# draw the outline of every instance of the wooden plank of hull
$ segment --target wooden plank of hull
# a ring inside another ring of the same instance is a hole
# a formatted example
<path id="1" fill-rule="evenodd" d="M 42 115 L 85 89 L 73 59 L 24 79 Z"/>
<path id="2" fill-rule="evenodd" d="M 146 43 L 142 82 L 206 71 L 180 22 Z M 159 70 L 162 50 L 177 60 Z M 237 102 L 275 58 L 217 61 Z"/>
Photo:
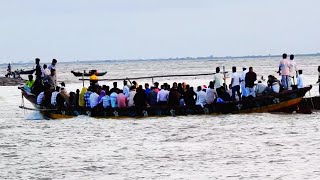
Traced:
<path id="1" fill-rule="evenodd" d="M 274 104 L 257 108 L 254 108 L 246 110 L 241 110 L 240 113 L 259 113 L 274 112 L 279 110 L 282 109 L 298 105 L 303 98 L 301 96 L 300 98 L 296 98 L 291 100 L 286 101 L 276 104 Z"/>

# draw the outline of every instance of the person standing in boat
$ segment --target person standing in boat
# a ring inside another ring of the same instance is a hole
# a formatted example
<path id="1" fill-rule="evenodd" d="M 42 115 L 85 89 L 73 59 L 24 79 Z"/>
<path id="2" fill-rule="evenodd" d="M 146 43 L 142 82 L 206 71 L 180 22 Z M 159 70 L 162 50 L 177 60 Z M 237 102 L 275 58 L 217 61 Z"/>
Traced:
<path id="1" fill-rule="evenodd" d="M 243 66 L 243 71 L 240 76 L 240 85 L 241 89 L 242 97 L 247 97 L 245 83 L 245 77 L 248 71 L 246 66 Z"/>
<path id="2" fill-rule="evenodd" d="M 255 72 L 253 72 L 253 68 L 251 67 L 249 67 L 249 71 L 246 75 L 245 80 L 246 92 L 247 90 L 246 94 L 249 96 L 256 97 L 255 91 L 254 89 L 254 85 L 256 84 L 254 84 L 257 79 L 257 76 Z"/>
<path id="3" fill-rule="evenodd" d="M 221 89 L 223 86 L 223 76 L 220 72 L 220 67 L 217 67 L 216 70 L 216 72 L 213 77 L 214 89 L 216 89 L 218 96 L 222 95 L 221 94 Z"/>
<path id="4" fill-rule="evenodd" d="M 40 59 L 38 58 L 35 59 L 36 66 L 36 70 L 35 75 L 36 75 L 36 79 L 41 79 L 42 75 L 42 69 L 40 63 Z"/>
<path id="5" fill-rule="evenodd" d="M 56 69 L 56 65 L 57 61 L 56 59 L 53 59 L 51 63 L 48 67 L 49 70 Z"/>
<path id="6" fill-rule="evenodd" d="M 160 106 L 162 105 L 166 105 L 168 100 L 169 93 L 170 92 L 165 89 L 165 85 L 161 85 L 161 89 L 157 94 L 157 101 Z"/>
<path id="7" fill-rule="evenodd" d="M 129 95 L 130 89 L 129 88 L 127 80 L 124 80 L 123 83 L 124 87 L 123 88 L 123 93 L 127 98 Z"/>
<path id="8" fill-rule="evenodd" d="M 289 66 L 290 72 L 290 80 L 292 77 L 292 81 L 290 81 L 291 84 L 290 85 L 294 84 L 294 85 L 296 84 L 296 80 L 295 80 L 298 75 L 298 69 L 296 61 L 294 60 L 294 56 L 292 53 L 290 56 L 290 68 Z"/>
<path id="9" fill-rule="evenodd" d="M 279 70 L 278 72 L 280 73 L 281 77 L 281 82 L 284 89 L 288 89 L 289 88 L 290 78 L 289 80 L 290 68 L 290 63 L 288 59 L 287 58 L 287 54 L 283 54 L 282 57 L 283 58 L 280 62 L 279 66 Z"/>
<path id="10" fill-rule="evenodd" d="M 301 89 L 299 88 L 304 88 L 304 77 L 302 73 L 304 72 L 302 70 L 298 70 L 297 85 L 298 88 Z"/>
<path id="11" fill-rule="evenodd" d="M 232 72 L 233 72 L 231 77 L 232 77 L 231 81 L 232 97 L 233 100 L 236 100 L 236 92 L 239 98 L 239 100 L 241 100 L 240 85 L 240 76 L 236 71 L 236 67 L 234 67 L 236 66 L 232 67 Z"/>

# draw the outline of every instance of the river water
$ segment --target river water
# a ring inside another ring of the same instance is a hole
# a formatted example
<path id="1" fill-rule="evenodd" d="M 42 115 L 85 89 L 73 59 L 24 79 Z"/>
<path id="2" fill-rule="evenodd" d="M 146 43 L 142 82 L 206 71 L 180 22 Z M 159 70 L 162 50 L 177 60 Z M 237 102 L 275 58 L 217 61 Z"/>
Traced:
<path id="1" fill-rule="evenodd" d="M 114 120 L 108 119 L 98 119 L 82 116 L 66 120 L 44 120 L 38 112 L 25 111 L 18 108 L 21 103 L 21 95 L 16 87 L 0 87 L 1 116 L 0 123 L 0 179 L 320 179 L 320 133 L 319 110 L 310 115 L 294 114 L 251 114 L 245 115 L 193 116 Z M 99 69 L 108 71 L 106 78 L 133 77 L 154 75 L 175 74 L 209 73 L 214 71 L 215 67 L 224 65 L 229 70 L 234 65 L 240 68 L 244 65 L 253 67 L 260 76 L 275 75 L 279 59 L 275 58 L 258 58 L 256 59 L 202 60 L 140 61 L 111 61 L 100 63 L 61 63 L 57 65 L 59 81 L 64 80 L 69 91 L 82 87 L 82 83 L 72 76 L 69 70 Z M 319 64 L 319 57 L 300 57 L 296 59 L 304 71 L 307 84 L 314 84 L 317 79 L 316 69 Z M 211 76 L 204 77 L 168 78 L 154 79 L 161 83 L 165 82 L 184 81 L 194 86 L 207 84 Z M 317 95 L 317 86 L 312 90 L 311 95 Z M 113 83 L 107 81 L 99 83 L 109 85 Z M 152 81 L 147 79 L 137 82 L 142 83 Z M 31 106 L 28 102 L 24 102 L 26 106 Z"/>

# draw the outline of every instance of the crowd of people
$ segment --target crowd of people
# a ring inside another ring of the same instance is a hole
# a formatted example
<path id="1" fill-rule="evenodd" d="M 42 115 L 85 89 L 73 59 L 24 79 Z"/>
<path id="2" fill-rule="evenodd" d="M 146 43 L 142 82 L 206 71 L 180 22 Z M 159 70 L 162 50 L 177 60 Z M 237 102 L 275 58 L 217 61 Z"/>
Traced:
<path id="1" fill-rule="evenodd" d="M 157 81 L 151 85 L 145 82 L 144 87 L 135 81 L 132 82 L 127 80 L 123 80 L 123 87 L 120 89 L 117 82 L 114 82 L 112 87 L 104 85 L 100 86 L 96 77 L 91 77 L 90 87 L 84 87 L 80 90 L 68 93 L 65 87 L 65 83 L 61 83 L 61 87 L 57 85 L 55 71 L 55 64 L 58 62 L 54 59 L 48 68 L 46 65 L 40 66 L 40 59 L 36 58 L 36 81 L 31 74 L 25 88 L 37 96 L 37 104 L 40 106 L 55 108 L 62 110 L 74 110 L 95 112 L 105 109 L 133 108 L 142 113 L 145 108 L 150 107 L 157 107 L 159 108 L 172 107 L 170 108 L 199 106 L 203 107 L 215 103 L 222 103 L 255 97 L 274 93 L 278 93 L 283 90 L 287 90 L 295 86 L 295 88 L 304 88 L 304 83 L 302 70 L 298 69 L 293 55 L 290 56 L 290 62 L 287 58 L 287 54 L 283 54 L 283 58 L 280 62 L 279 67 L 279 72 L 282 78 L 279 81 L 274 75 L 269 75 L 266 85 L 262 80 L 257 80 L 257 75 L 254 71 L 253 67 L 243 67 L 241 72 L 237 72 L 237 67 L 232 67 L 231 82 L 227 87 L 225 73 L 221 73 L 220 68 L 216 66 L 216 71 L 208 85 L 199 86 L 195 88 L 184 82 L 179 83 L 175 82 L 170 86 L 167 82 L 160 85 Z M 319 82 L 320 80 L 320 66 L 319 68 Z"/>

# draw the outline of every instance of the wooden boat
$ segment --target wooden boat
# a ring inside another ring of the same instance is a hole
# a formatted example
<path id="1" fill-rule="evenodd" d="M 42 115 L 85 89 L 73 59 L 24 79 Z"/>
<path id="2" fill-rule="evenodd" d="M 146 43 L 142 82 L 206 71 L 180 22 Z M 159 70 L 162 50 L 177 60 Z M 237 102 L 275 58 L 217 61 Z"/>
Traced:
<path id="1" fill-rule="evenodd" d="M 25 74 L 33 74 L 35 71 L 35 69 L 31 70 L 24 70 L 20 69 L 22 70 L 17 70 L 13 72 L 18 75 Z"/>
<path id="2" fill-rule="evenodd" d="M 198 115 L 203 114 L 211 114 L 215 115 L 222 114 L 236 114 L 257 113 L 278 112 L 282 112 L 291 113 L 298 109 L 298 105 L 301 101 L 305 95 L 313 86 L 309 86 L 301 89 L 291 90 L 287 90 L 280 93 L 276 93 L 271 95 L 267 95 L 254 98 L 249 98 L 239 101 L 235 101 L 223 103 L 216 103 L 208 105 L 203 108 L 201 106 L 183 107 L 158 107 L 160 106 L 152 107 L 147 107 L 142 110 L 144 111 L 138 111 L 134 108 L 116 109 L 104 109 L 98 110 L 94 112 L 68 111 L 61 111 L 54 109 L 46 109 L 44 108 L 38 109 L 44 116 L 53 119 L 60 119 L 71 118 L 75 117 L 79 114 L 86 115 L 99 118 L 114 118 L 133 117 L 154 116 Z M 27 92 L 22 91 L 22 95 L 30 102 L 35 105 L 36 100 L 35 96 L 25 93 Z"/>
<path id="3" fill-rule="evenodd" d="M 71 71 L 72 75 L 73 73 L 76 77 L 80 77 L 85 76 L 87 77 L 90 76 L 94 74 L 97 76 L 103 76 L 108 73 L 106 72 L 108 71 L 101 72 L 97 72 L 97 70 L 90 70 L 89 73 L 83 72 L 85 73 L 81 72 L 77 71 L 79 72 Z"/>

